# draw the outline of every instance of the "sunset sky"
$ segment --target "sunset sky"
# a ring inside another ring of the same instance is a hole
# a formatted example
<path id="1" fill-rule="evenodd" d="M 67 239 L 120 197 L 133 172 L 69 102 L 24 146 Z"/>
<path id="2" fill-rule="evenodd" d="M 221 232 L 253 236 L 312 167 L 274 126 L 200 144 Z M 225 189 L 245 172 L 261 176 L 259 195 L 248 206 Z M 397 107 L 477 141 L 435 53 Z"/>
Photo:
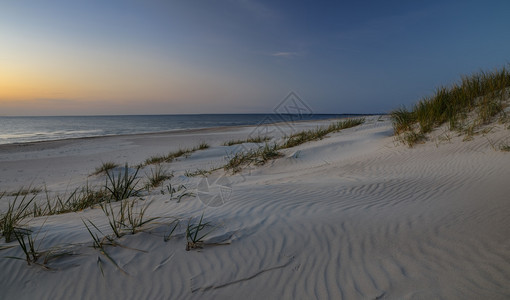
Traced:
<path id="1" fill-rule="evenodd" d="M 388 112 L 402 104 L 409 105 L 432 92 L 439 85 L 452 83 L 462 74 L 501 67 L 510 62 L 510 1 L 260 1 L 250 0 L 170 1 L 18 1 L 0 2 L 0 115 L 172 114 L 189 113 L 269 113 L 290 91 L 294 91 L 317 113 L 367 113 Z"/>

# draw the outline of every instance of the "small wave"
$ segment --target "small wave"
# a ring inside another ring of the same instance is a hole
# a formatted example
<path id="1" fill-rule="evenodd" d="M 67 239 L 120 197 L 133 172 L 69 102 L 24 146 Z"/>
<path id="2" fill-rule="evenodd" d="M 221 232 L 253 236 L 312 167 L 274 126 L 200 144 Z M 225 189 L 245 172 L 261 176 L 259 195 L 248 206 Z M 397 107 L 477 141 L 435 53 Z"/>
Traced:
<path id="1" fill-rule="evenodd" d="M 103 130 L 72 130 L 68 131 L 60 131 L 42 132 L 20 133 L 6 133 L 0 134 L 0 144 L 20 143 L 27 142 L 31 142 L 53 140 L 63 139 L 70 138 L 76 138 L 103 135 Z"/>

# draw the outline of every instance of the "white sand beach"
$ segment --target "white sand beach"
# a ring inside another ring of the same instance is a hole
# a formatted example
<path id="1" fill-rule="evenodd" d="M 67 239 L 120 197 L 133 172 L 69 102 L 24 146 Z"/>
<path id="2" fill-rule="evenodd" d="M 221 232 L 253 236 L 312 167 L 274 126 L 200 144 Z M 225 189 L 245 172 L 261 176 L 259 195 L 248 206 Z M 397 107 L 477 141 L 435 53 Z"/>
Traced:
<path id="1" fill-rule="evenodd" d="M 14 192 L 21 187 L 46 187 L 50 195 L 64 195 L 83 185 L 100 186 L 105 184 L 106 175 L 91 175 L 102 162 L 128 163 L 131 171 L 149 157 L 207 142 L 211 147 L 162 165 L 175 176 L 155 188 L 139 193 L 137 207 L 148 205 L 145 218 L 158 218 L 146 224 L 135 234 L 128 233 L 114 240 L 117 245 L 104 245 L 107 255 L 92 247 L 93 240 L 84 223 L 98 226 L 90 231 L 112 235 L 107 216 L 99 206 L 69 213 L 25 219 L 22 225 L 32 230 L 40 257 L 37 265 L 6 257 L 25 257 L 17 241 L 6 243 L 2 237 L 0 256 L 0 298 L 9 299 L 510 299 L 510 153 L 493 148 L 499 143 L 510 142 L 510 131 L 503 125 L 493 124 L 494 128 L 467 141 L 453 132 L 434 131 L 436 138 L 412 148 L 396 142 L 391 122 L 387 116 L 369 116 L 363 125 L 327 135 L 324 139 L 282 150 L 283 156 L 261 165 L 250 165 L 235 175 L 221 169 L 229 153 L 242 149 L 240 145 L 222 146 L 229 140 L 242 139 L 262 129 L 253 126 L 186 131 L 170 133 L 119 136 L 0 146 L 0 190 L 11 194 L 1 199 L 0 211 L 5 212 Z M 209 223 L 203 247 L 186 251 L 186 228 L 190 217 L 195 224 L 203 213 L 203 220 Z M 329 124 L 329 120 L 263 127 L 275 141 L 294 132 Z M 178 198 L 168 192 L 169 188 L 183 185 L 194 194 Z M 185 176 L 199 169 L 208 170 L 221 168 L 206 176 Z M 155 166 L 146 166 L 137 173 L 145 178 Z M 177 218 L 180 222 L 171 236 L 165 241 Z M 258 146 L 254 144 L 243 144 L 248 148 Z M 44 193 L 38 201 L 45 201 Z"/>

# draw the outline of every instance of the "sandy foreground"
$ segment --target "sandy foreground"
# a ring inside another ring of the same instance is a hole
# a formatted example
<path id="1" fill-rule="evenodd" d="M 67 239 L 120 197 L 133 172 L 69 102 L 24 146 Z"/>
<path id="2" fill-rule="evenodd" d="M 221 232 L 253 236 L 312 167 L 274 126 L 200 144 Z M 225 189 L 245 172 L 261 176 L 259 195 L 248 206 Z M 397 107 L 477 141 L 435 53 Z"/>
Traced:
<path id="1" fill-rule="evenodd" d="M 323 125 L 330 121 L 281 124 L 277 126 L 225 128 L 169 133 L 97 138 L 17 145 L 0 145 L 0 191 L 12 192 L 23 186 L 46 186 L 50 192 L 64 194 L 85 183 L 98 186 L 106 181 L 104 175 L 89 176 L 102 162 L 111 161 L 136 165 L 152 155 L 164 154 L 182 147 L 192 147 L 205 140 L 212 147 L 165 165 L 175 176 L 156 189 L 142 193 L 140 205 L 151 203 L 145 215 L 159 218 L 134 235 L 128 234 L 116 240 L 121 246 L 105 246 L 118 268 L 92 245 L 92 239 L 82 220 L 90 220 L 107 235 L 111 233 L 105 213 L 97 207 L 74 213 L 28 219 L 26 226 L 38 233 L 36 243 L 40 251 L 54 249 L 68 254 L 49 261 L 46 269 L 37 265 L 28 266 L 23 260 L 0 258 L 0 299 L 11 299 L 510 299 L 510 153 L 495 150 L 493 145 L 510 140 L 510 130 L 498 125 L 485 135 L 481 134 L 466 142 L 451 133 L 411 149 L 396 142 L 389 118 L 373 116 L 363 125 L 332 134 L 324 139 L 282 151 L 285 156 L 261 166 L 251 166 L 235 176 L 218 169 L 206 178 L 184 176 L 195 170 L 216 168 L 224 164 L 229 153 L 258 145 L 222 146 L 225 141 L 245 138 L 254 133 L 267 133 L 277 140 L 286 134 Z M 189 217 L 199 218 L 202 214 L 212 226 L 203 248 L 186 251 L 185 230 Z M 184 185 L 196 195 L 183 197 L 179 202 L 164 191 L 170 186 Z M 24 257 L 21 248 L 13 241 L 14 247 L 0 251 L 0 256 Z M 182 221 L 169 241 L 164 240 L 175 217 Z M 6 197 L 0 204 L 0 210 L 4 212 L 11 197 Z M 147 166 L 138 173 L 143 176 L 151 171 Z"/>

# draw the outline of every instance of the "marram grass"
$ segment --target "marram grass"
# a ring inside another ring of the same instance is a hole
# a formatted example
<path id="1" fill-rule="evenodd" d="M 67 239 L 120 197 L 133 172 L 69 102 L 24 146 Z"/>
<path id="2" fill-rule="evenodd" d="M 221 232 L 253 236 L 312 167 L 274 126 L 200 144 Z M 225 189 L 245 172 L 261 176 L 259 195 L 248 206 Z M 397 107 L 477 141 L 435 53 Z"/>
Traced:
<path id="1" fill-rule="evenodd" d="M 356 119 L 351 119 L 335 122 L 326 127 L 319 127 L 315 129 L 302 131 L 291 135 L 281 144 L 274 143 L 272 144 L 265 143 L 265 145 L 258 148 L 246 151 L 243 151 L 230 155 L 228 162 L 224 167 L 225 170 L 230 170 L 234 173 L 241 171 L 242 167 L 253 164 L 256 165 L 263 165 L 268 161 L 282 156 L 280 150 L 290 148 L 312 141 L 318 140 L 324 138 L 327 134 L 335 132 L 360 125 L 365 122 L 365 118 L 354 118 Z"/>
<path id="2" fill-rule="evenodd" d="M 200 144 L 192 148 L 182 148 L 174 152 L 171 152 L 166 155 L 155 155 L 148 158 L 147 158 L 142 166 L 146 165 L 166 163 L 169 163 L 176 159 L 176 158 L 189 156 L 191 154 L 196 151 L 201 150 L 207 149 L 211 146 L 205 142 L 201 142 Z"/>
<path id="3" fill-rule="evenodd" d="M 476 127 L 492 122 L 496 116 L 504 113 L 505 103 L 509 95 L 508 89 L 510 85 L 510 72 L 504 67 L 492 72 L 486 72 L 482 71 L 469 76 L 463 76 L 460 82 L 456 83 L 449 87 L 439 87 L 431 97 L 423 98 L 409 110 L 402 108 L 392 111 L 391 115 L 395 134 L 399 135 L 404 134 L 402 140 L 410 146 L 415 145 L 417 136 L 421 138 L 435 128 L 447 123 L 451 130 L 463 130 L 465 121 L 469 114 L 474 112 L 476 115 L 474 123 Z"/>

